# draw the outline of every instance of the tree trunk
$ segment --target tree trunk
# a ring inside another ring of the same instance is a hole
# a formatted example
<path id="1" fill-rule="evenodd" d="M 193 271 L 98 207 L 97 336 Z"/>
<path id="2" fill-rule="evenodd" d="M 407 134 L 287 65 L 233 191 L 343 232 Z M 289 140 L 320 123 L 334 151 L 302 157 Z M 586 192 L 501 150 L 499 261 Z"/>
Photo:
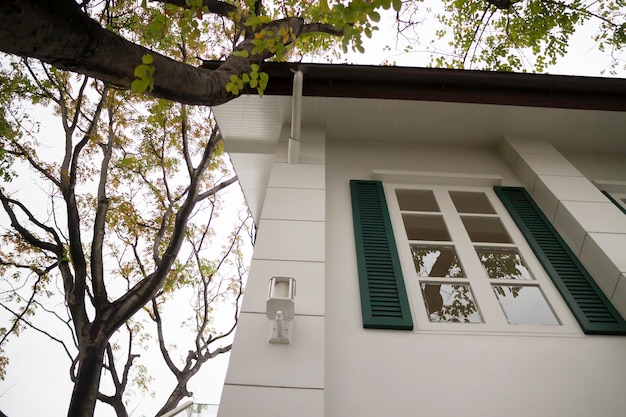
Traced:
<path id="1" fill-rule="evenodd" d="M 99 390 L 100 380 L 106 345 L 106 341 L 103 343 L 94 343 L 88 340 L 84 342 L 85 348 L 80 350 L 79 357 L 79 365 L 77 378 L 74 385 L 68 413 L 68 417 L 84 417 L 93 416 Z"/>

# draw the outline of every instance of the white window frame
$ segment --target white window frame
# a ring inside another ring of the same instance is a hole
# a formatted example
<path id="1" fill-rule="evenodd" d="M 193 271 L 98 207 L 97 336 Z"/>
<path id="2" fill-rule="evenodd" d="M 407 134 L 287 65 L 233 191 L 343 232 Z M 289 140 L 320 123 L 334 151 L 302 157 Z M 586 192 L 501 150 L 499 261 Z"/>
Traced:
<path id="1" fill-rule="evenodd" d="M 433 185 L 409 184 L 403 182 L 383 184 L 400 259 L 413 317 L 416 323 L 414 331 L 463 332 L 509 333 L 513 334 L 526 333 L 558 335 L 583 335 L 574 317 L 505 208 L 491 187 L 473 186 Z M 416 190 L 429 190 L 433 192 L 451 237 L 451 242 L 432 242 L 433 245 L 454 245 L 457 256 L 468 278 L 460 280 L 449 278 L 445 282 L 454 283 L 458 282 L 469 283 L 484 323 L 436 323 L 429 320 L 419 281 L 431 281 L 427 278 L 417 276 L 402 216 L 395 193 L 395 189 Z M 505 315 L 492 288 L 492 284 L 501 283 L 508 285 L 528 285 L 529 282 L 489 279 L 475 251 L 476 246 L 501 247 L 516 247 L 534 278 L 532 284 L 539 287 L 561 325 L 533 325 L 509 324 Z M 491 217 L 498 216 L 514 244 L 499 244 L 471 242 L 459 215 L 448 193 L 450 191 L 464 191 L 484 193 L 497 213 Z"/>

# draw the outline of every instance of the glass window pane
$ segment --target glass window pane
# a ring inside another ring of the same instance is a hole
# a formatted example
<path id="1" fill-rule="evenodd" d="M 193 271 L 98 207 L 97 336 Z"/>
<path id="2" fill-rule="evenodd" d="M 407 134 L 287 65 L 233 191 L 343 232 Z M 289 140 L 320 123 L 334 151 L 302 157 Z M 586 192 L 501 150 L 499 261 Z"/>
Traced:
<path id="1" fill-rule="evenodd" d="M 442 216 L 438 215 L 414 215 L 404 214 L 402 217 L 407 234 L 409 240 L 447 241 L 449 241 L 450 237 Z"/>
<path id="2" fill-rule="evenodd" d="M 453 246 L 421 245 L 410 245 L 411 251 L 418 276 L 423 277 L 466 277 L 462 269 Z"/>
<path id="3" fill-rule="evenodd" d="M 559 322 L 546 300 L 540 288 L 535 286 L 518 286 L 494 285 L 493 288 L 500 304 L 510 324 L 560 325 Z"/>
<path id="4" fill-rule="evenodd" d="M 418 211 L 439 212 L 440 210 L 433 193 L 431 190 L 405 190 L 397 189 L 396 194 L 400 210 L 409 211 Z"/>
<path id="5" fill-rule="evenodd" d="M 489 277 L 495 279 L 504 279 L 531 280 L 533 278 L 516 248 L 477 247 L 476 250 L 482 264 Z"/>
<path id="6" fill-rule="evenodd" d="M 471 240 L 474 242 L 510 243 L 512 243 L 511 239 L 498 217 L 462 217 L 463 222 Z"/>
<path id="7" fill-rule="evenodd" d="M 456 208 L 459 213 L 470 213 L 493 214 L 497 214 L 488 199 L 485 193 L 479 192 L 469 192 L 451 191 L 449 194 Z"/>
<path id="8" fill-rule="evenodd" d="M 421 283 L 422 292 L 427 309 L 429 321 L 434 322 L 469 323 L 481 323 L 483 322 L 469 284 L 462 284 Z"/>

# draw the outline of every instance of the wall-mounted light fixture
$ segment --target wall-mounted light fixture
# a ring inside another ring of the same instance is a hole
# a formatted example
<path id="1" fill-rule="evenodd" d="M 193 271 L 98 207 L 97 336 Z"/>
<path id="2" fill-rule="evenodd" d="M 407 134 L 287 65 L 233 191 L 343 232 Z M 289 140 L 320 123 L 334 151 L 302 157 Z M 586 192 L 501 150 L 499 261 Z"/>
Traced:
<path id="1" fill-rule="evenodd" d="M 270 326 L 269 343 L 276 343 L 289 344 L 291 340 L 295 304 L 294 300 L 296 289 L 295 284 L 295 279 L 291 277 L 272 277 L 270 280 L 268 298 L 266 304 L 266 315 L 270 322 Z"/>

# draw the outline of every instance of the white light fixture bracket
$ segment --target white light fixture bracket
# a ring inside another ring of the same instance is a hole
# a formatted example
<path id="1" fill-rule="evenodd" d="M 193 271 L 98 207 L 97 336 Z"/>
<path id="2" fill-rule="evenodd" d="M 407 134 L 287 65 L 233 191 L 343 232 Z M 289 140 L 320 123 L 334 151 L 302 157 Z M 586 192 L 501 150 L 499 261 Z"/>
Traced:
<path id="1" fill-rule="evenodd" d="M 266 316 L 270 321 L 269 343 L 289 344 L 291 340 L 295 306 L 295 279 L 291 277 L 275 277 L 270 278 L 268 297 L 266 304 Z"/>

